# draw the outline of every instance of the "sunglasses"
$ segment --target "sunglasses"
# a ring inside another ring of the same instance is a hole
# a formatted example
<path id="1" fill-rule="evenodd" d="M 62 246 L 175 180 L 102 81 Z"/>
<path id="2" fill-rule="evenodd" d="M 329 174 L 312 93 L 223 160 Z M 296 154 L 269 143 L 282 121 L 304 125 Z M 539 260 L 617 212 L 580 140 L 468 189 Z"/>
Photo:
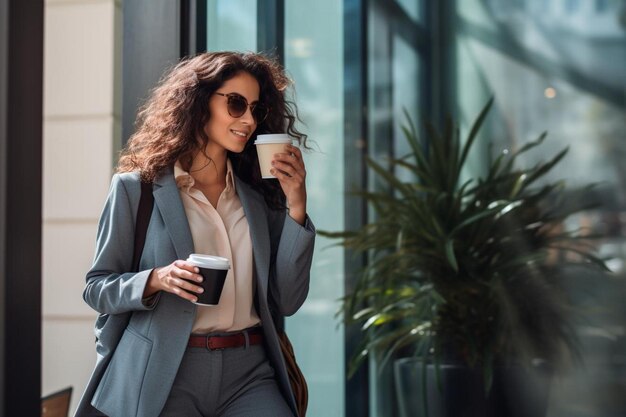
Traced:
<path id="1" fill-rule="evenodd" d="M 269 108 L 263 104 L 258 102 L 249 105 L 246 98 L 236 93 L 223 93 L 215 92 L 214 94 L 227 97 L 227 110 L 230 116 L 236 118 L 242 117 L 249 107 L 252 115 L 256 123 L 259 124 L 265 120 L 269 112 Z"/>

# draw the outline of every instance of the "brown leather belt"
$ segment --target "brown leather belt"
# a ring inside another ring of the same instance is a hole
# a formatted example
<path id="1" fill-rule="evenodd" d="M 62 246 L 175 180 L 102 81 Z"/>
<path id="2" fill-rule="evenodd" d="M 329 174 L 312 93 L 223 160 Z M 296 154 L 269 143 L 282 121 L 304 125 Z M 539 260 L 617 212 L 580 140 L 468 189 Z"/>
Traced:
<path id="1" fill-rule="evenodd" d="M 188 347 L 195 347 L 206 348 L 209 350 L 216 350 L 261 344 L 263 340 L 262 328 L 255 328 L 250 330 L 245 330 L 232 334 L 220 336 L 202 336 L 194 335 L 190 336 L 188 343 Z"/>

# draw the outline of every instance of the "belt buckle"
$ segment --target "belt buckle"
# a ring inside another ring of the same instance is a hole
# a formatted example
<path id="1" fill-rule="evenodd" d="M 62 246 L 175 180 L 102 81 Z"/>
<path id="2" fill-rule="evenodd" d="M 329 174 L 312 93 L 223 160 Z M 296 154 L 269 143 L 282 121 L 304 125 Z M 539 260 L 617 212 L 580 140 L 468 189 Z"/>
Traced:
<path id="1" fill-rule="evenodd" d="M 217 347 L 211 347 L 210 342 L 210 340 L 214 337 L 212 336 L 207 336 L 206 339 L 206 346 L 207 350 L 212 351 L 220 351 L 226 349 L 222 347 L 221 348 Z"/>

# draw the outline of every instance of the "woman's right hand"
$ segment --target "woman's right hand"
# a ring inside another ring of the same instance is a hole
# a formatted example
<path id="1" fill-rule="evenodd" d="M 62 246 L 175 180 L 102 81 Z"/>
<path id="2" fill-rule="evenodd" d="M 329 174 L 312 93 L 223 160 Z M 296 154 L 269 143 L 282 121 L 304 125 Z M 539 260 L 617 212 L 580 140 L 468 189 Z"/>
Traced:
<path id="1" fill-rule="evenodd" d="M 203 277 L 199 273 L 199 268 L 184 260 L 175 260 L 172 264 L 162 267 L 153 269 L 150 275 L 145 288 L 143 296 L 145 298 L 149 297 L 159 291 L 167 291 L 192 302 L 197 302 L 197 297 L 192 293 L 202 293 L 203 289 L 199 286 L 195 285 L 189 281 L 198 282 L 202 282 Z"/>

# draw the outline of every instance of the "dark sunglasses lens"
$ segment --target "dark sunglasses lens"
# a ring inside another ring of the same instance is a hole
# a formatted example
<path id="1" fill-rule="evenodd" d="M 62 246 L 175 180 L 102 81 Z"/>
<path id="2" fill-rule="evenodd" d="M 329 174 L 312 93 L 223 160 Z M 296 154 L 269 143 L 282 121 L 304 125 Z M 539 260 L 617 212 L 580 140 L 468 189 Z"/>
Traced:
<path id="1" fill-rule="evenodd" d="M 257 123 L 260 123 L 264 121 L 267 116 L 268 112 L 268 108 L 262 104 L 258 103 L 257 103 L 253 109 L 252 113 L 254 118 Z"/>
<path id="2" fill-rule="evenodd" d="M 229 114 L 233 117 L 241 117 L 245 112 L 248 106 L 244 98 L 239 96 L 228 96 L 228 110 Z"/>
<path id="3" fill-rule="evenodd" d="M 247 101 L 242 97 L 238 95 L 232 95 L 228 97 L 228 111 L 231 116 L 237 118 L 242 116 L 247 111 L 248 105 Z M 268 112 L 268 108 L 261 103 L 257 103 L 252 106 L 252 114 L 257 124 L 264 121 L 267 116 Z"/>

